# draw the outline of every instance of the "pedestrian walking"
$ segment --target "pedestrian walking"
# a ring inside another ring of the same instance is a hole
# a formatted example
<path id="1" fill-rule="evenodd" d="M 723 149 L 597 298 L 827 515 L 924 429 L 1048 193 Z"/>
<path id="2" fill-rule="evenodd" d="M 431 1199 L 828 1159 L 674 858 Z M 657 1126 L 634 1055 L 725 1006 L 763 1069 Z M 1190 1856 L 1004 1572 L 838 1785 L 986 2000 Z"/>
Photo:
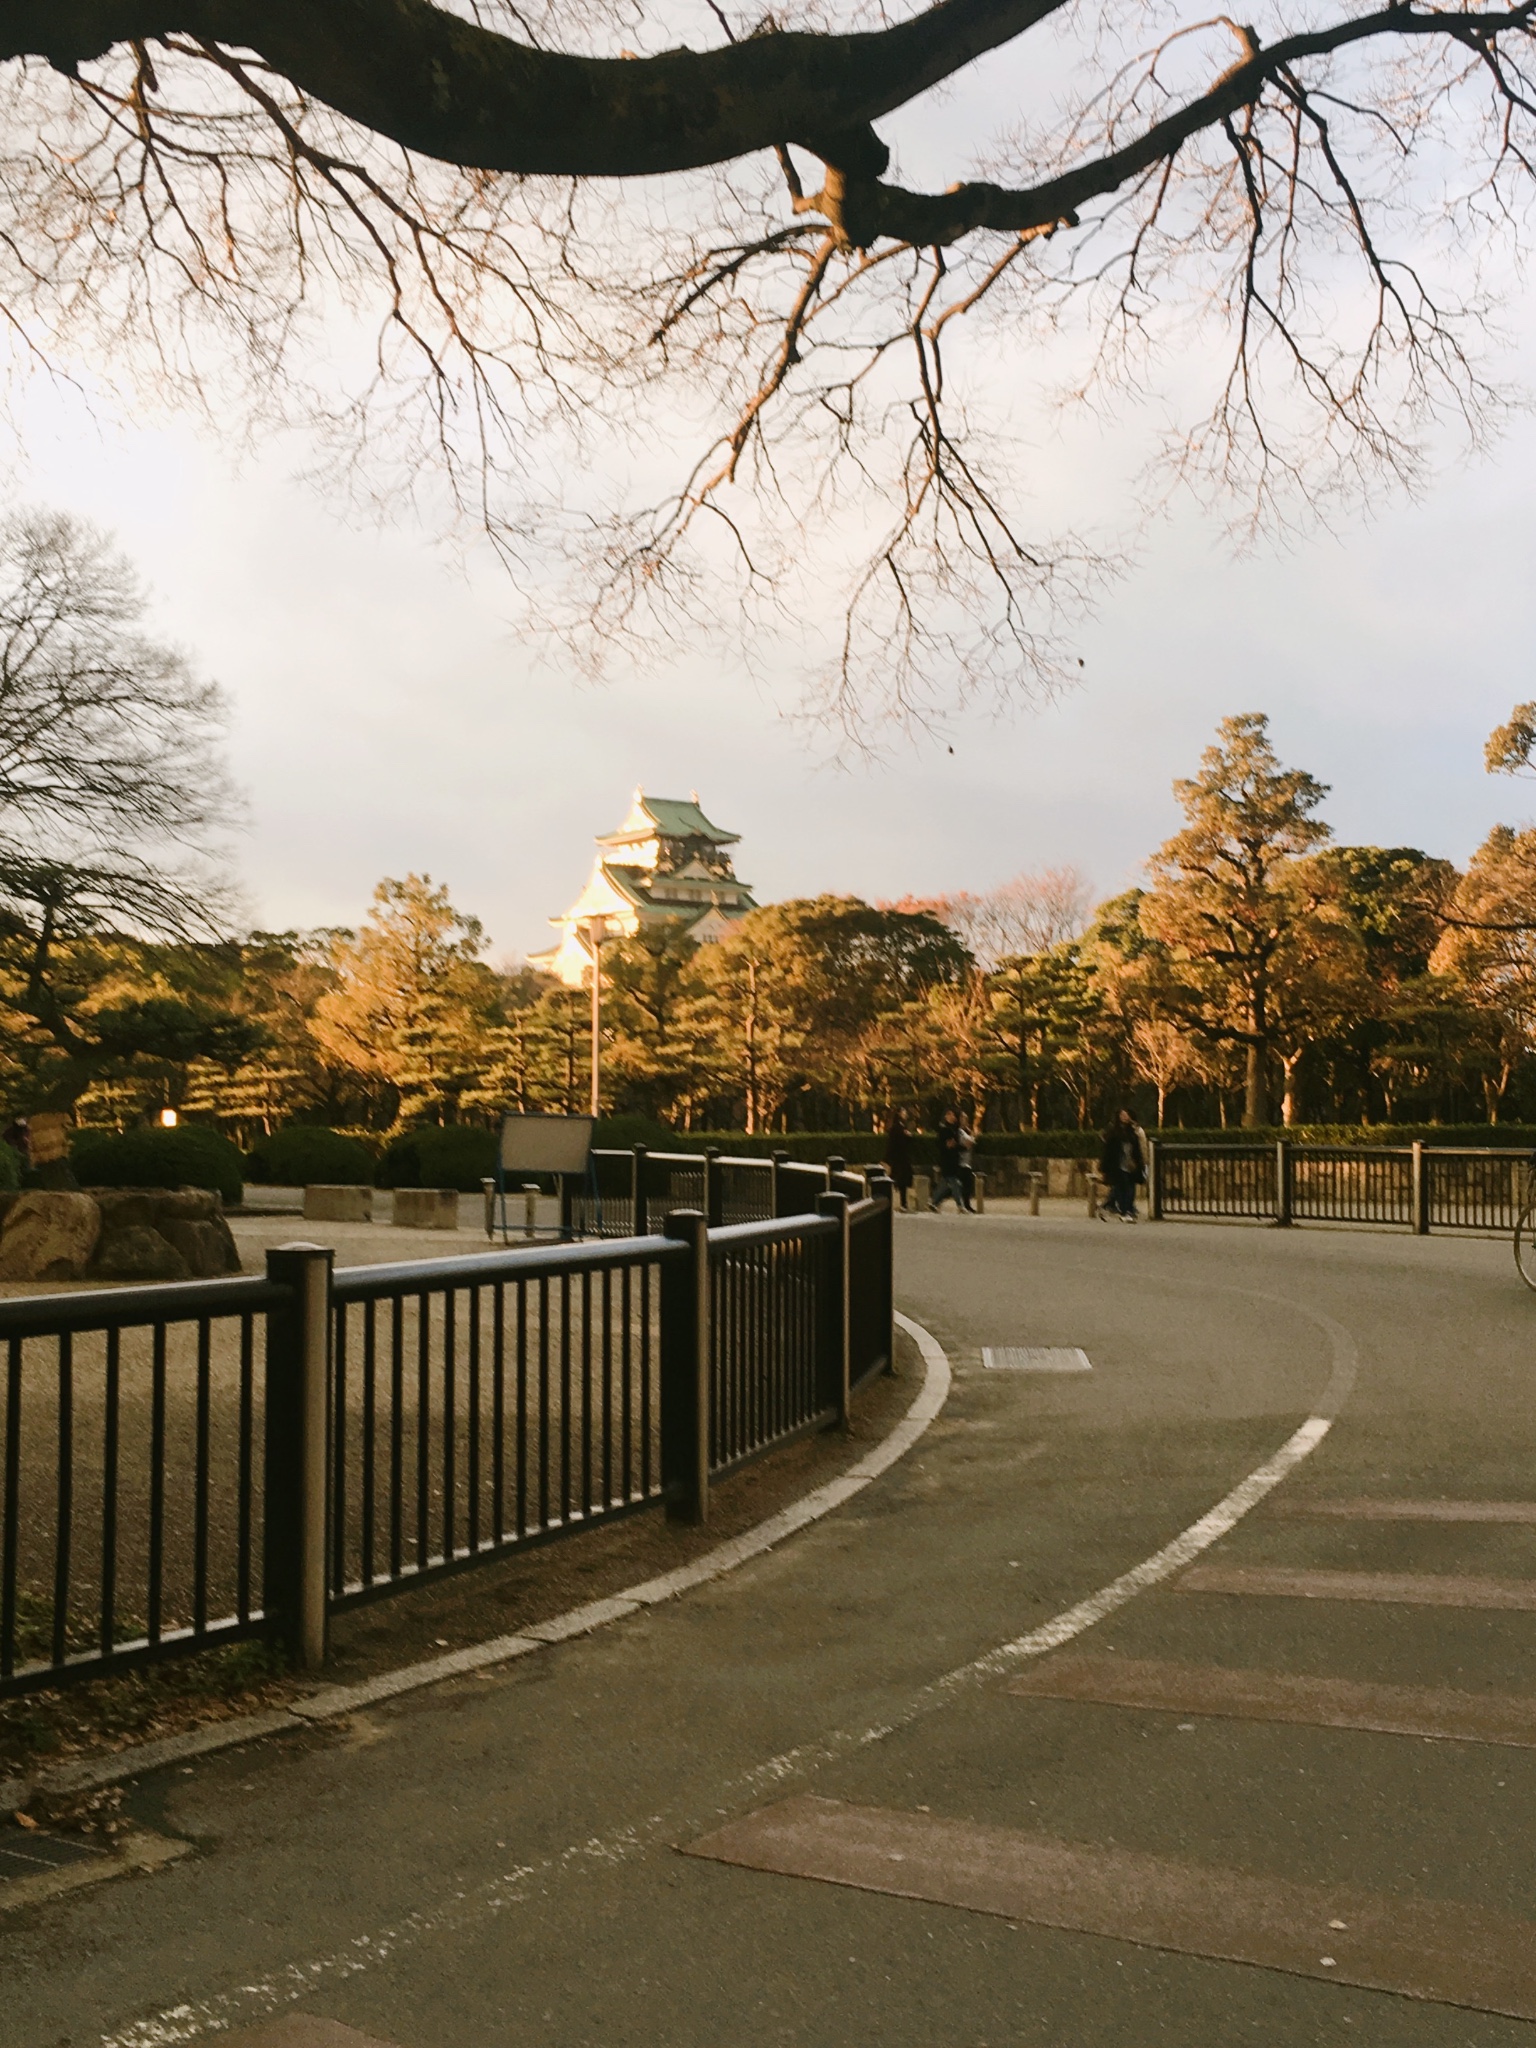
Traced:
<path id="1" fill-rule="evenodd" d="M 959 1175 L 962 1197 L 962 1205 L 968 1213 L 975 1213 L 976 1176 L 974 1167 L 975 1137 L 961 1116 L 959 1123 Z"/>
<path id="2" fill-rule="evenodd" d="M 1101 1220 L 1107 1220 L 1112 1212 L 1128 1223 L 1136 1222 L 1136 1189 L 1146 1178 L 1146 1155 L 1140 1132 L 1129 1109 L 1121 1108 L 1103 1135 L 1099 1163 L 1099 1173 L 1109 1192 L 1097 1211 Z"/>
<path id="3" fill-rule="evenodd" d="M 911 1137 L 900 1109 L 891 1114 L 885 1135 L 885 1163 L 886 1171 L 900 1198 L 900 1207 L 904 1210 L 908 1209 L 913 1177 Z"/>
<path id="4" fill-rule="evenodd" d="M 967 1208 L 961 1175 L 961 1124 L 958 1110 L 950 1109 L 943 1113 L 937 1132 L 937 1167 L 930 1208 L 935 1213 L 939 1212 L 944 1200 L 953 1198 L 959 1211 Z"/>

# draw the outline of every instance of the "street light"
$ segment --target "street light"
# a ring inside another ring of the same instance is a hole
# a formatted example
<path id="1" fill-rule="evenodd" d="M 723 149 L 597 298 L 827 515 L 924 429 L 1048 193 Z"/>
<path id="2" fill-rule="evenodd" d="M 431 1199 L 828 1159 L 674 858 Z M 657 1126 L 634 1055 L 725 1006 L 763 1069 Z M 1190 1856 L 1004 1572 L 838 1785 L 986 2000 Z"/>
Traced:
<path id="1" fill-rule="evenodd" d="M 608 935 L 608 919 L 601 915 L 593 915 L 586 920 L 586 936 L 592 959 L 591 994 L 591 1091 L 590 1112 L 595 1120 L 600 1114 L 601 957 L 601 947 Z"/>

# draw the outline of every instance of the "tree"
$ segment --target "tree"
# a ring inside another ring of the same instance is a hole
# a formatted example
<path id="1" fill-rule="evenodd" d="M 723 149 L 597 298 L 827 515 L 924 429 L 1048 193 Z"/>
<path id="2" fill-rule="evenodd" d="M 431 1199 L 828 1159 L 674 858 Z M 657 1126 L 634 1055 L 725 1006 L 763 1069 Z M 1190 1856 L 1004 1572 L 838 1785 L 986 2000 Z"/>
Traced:
<path id="1" fill-rule="evenodd" d="M 984 970 L 990 970 L 1006 959 L 1040 953 L 1081 937 L 1089 919 L 1093 899 L 1088 881 L 1075 867 L 1066 866 L 1021 873 L 994 889 L 980 894 L 965 893 L 934 899 L 929 908 L 955 931 Z"/>
<path id="2" fill-rule="evenodd" d="M 1493 1056 L 1485 1063 L 1484 1082 L 1486 1113 L 1494 1122 L 1515 1068 L 1536 1047 L 1536 830 L 1497 826 L 1475 853 L 1449 904 L 1447 929 L 1432 962 L 1437 975 L 1450 978 L 1480 1014 L 1491 1035 Z"/>
<path id="3" fill-rule="evenodd" d="M 480 922 L 454 908 L 447 889 L 426 875 L 410 874 L 402 880 L 384 879 L 374 891 L 373 908 L 356 935 L 340 938 L 332 955 L 337 984 L 316 1003 L 314 1028 L 323 1048 L 374 1085 L 374 1116 L 380 1126 L 456 1122 L 460 1101 L 475 1085 L 484 1033 L 495 1022 L 496 978 L 478 959 L 485 942 Z"/>
<path id="4" fill-rule="evenodd" d="M 1173 784 L 1187 823 L 1148 862 L 1154 885 L 1141 899 L 1138 916 L 1146 933 L 1167 946 L 1186 993 L 1179 1000 L 1190 1025 L 1211 1041 L 1241 1045 L 1245 1055 L 1245 1126 L 1269 1123 L 1269 1061 L 1274 1052 L 1283 990 L 1297 995 L 1310 953 L 1328 923 L 1323 894 L 1304 859 L 1331 834 L 1314 814 L 1328 790 L 1305 771 L 1283 769 L 1269 740 L 1267 717 L 1248 713 L 1221 721 L 1216 744 L 1204 751 L 1199 777 Z"/>
<path id="5" fill-rule="evenodd" d="M 221 878 L 221 830 L 237 807 L 216 747 L 223 706 L 215 687 L 195 678 L 183 656 L 139 631 L 146 600 L 130 568 L 97 530 L 62 515 L 33 512 L 0 523 L 0 984 L 19 1084 L 33 1106 L 69 1107 L 97 1083 L 158 1062 L 180 1068 L 199 1058 L 235 1063 L 259 1042 L 260 1030 L 228 1013 L 209 989 L 176 990 L 165 984 L 153 951 L 155 943 L 213 940 L 228 909 Z"/>
<path id="6" fill-rule="evenodd" d="M 722 1069 L 737 1104 L 750 1098 L 759 1128 L 771 1128 L 793 1110 L 803 1117 L 831 1112 L 844 1117 L 864 1097 L 872 1037 L 933 988 L 962 979 L 972 962 L 961 942 L 932 915 L 876 908 L 856 898 L 829 896 L 787 901 L 750 912 L 721 940 L 699 950 L 700 1023 L 714 1034 Z"/>
<path id="7" fill-rule="evenodd" d="M 698 1058 L 690 1022 L 692 1002 L 697 993 L 696 946 L 680 924 L 669 922 L 643 927 L 632 936 L 604 949 L 602 963 L 605 990 L 603 1012 L 607 1044 L 604 1056 L 607 1083 L 624 1106 L 658 1118 L 668 1115 L 681 1096 L 696 1091 Z M 753 1111 L 749 1090 L 748 1115 Z"/>
<path id="8" fill-rule="evenodd" d="M 1162 1128 L 1166 1119 L 1166 1107 L 1169 1094 L 1180 1082 L 1197 1076 L 1201 1070 L 1198 1055 L 1189 1033 L 1165 1018 L 1146 1016 L 1136 1019 L 1132 1025 L 1130 1047 L 1132 1067 L 1137 1074 L 1156 1089 L 1156 1127 Z"/>
<path id="9" fill-rule="evenodd" d="M 1086 389 L 1144 384 L 1165 348 L 1188 377 L 1210 332 L 1222 346 L 1168 439 L 1180 469 L 1241 490 L 1261 511 L 1295 483 L 1325 494 L 1418 465 L 1437 418 L 1476 422 L 1497 399 L 1484 366 L 1485 281 L 1516 248 L 1531 161 L 1531 0 L 1452 8 L 1272 0 L 1252 27 L 1175 8 L 1135 35 L 1117 10 L 1069 14 L 1062 0 L 938 0 L 897 18 L 796 7 L 761 19 L 711 3 L 710 48 L 669 47 L 680 26 L 669 10 L 381 0 L 0 0 L 10 103 L 0 288 L 27 345 L 112 365 L 137 352 L 147 373 L 227 414 L 236 369 L 257 404 L 318 420 L 419 484 L 421 442 L 437 446 L 451 487 L 516 552 L 541 528 L 559 550 L 597 518 L 580 608 L 593 648 L 684 612 L 701 627 L 729 617 L 747 634 L 782 610 L 801 634 L 814 593 L 831 586 L 843 602 L 825 679 L 836 707 L 883 676 L 891 705 L 921 711 L 929 691 L 1053 675 L 1092 560 L 1082 544 L 1027 532 L 995 372 L 995 337 L 1070 331 Z M 980 174 L 927 193 L 896 182 L 878 124 L 962 70 L 1027 38 L 1052 86 L 1020 107 L 1014 133 L 980 143 Z M 708 418 L 696 458 L 660 491 L 637 478 L 619 512 L 549 502 L 532 435 L 626 417 L 649 386 L 671 404 Z M 319 334 L 328 298 L 377 318 L 378 349 L 350 384 Z M 1077 58 L 1055 109 L 1063 28 Z"/>

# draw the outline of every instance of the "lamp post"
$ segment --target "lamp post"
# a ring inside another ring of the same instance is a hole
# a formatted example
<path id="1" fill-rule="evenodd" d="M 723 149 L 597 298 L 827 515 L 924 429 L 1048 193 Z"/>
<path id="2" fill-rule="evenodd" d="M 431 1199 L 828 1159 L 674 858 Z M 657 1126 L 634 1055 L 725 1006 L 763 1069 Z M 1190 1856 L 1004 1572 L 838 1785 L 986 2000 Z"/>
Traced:
<path id="1" fill-rule="evenodd" d="M 595 915 L 586 919 L 586 934 L 592 960 L 591 989 L 591 1088 L 590 1111 L 595 1120 L 600 1114 L 601 961 L 601 947 L 608 934 L 608 922 L 605 916 Z"/>

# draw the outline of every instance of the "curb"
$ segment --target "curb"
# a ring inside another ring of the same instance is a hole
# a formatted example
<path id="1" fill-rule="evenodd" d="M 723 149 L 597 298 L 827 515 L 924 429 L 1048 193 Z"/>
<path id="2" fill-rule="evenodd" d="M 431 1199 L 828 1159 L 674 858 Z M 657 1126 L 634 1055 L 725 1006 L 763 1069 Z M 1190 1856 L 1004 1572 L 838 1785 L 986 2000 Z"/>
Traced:
<path id="1" fill-rule="evenodd" d="M 61 1765 L 36 1777 L 0 1780 L 0 1812 L 20 1808 L 35 1794 L 86 1792 L 273 1735 L 290 1732 L 571 1640 L 718 1579 L 843 1505 L 909 1451 L 940 1412 L 950 1392 L 951 1368 L 942 1347 L 923 1326 L 897 1312 L 895 1321 L 918 1345 L 924 1368 L 922 1384 L 910 1407 L 877 1446 L 846 1471 L 774 1515 L 687 1565 L 505 1636 L 390 1671 L 349 1686 L 327 1686 L 284 1707 L 242 1716 L 127 1748 L 107 1756 Z"/>

